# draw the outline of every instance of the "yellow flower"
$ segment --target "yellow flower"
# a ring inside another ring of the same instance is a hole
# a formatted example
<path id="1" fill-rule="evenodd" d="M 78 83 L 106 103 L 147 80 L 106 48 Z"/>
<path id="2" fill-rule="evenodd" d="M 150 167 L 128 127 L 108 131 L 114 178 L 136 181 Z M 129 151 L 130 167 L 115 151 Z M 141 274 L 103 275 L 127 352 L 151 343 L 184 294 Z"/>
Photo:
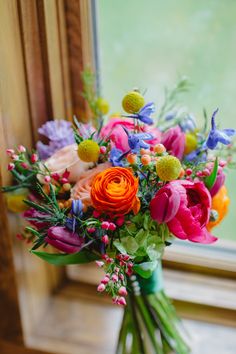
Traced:
<path id="1" fill-rule="evenodd" d="M 139 92 L 135 91 L 132 91 L 125 95 L 122 101 L 122 105 L 125 112 L 130 113 L 136 113 L 144 106 L 145 102 L 144 98 Z"/>
<path id="2" fill-rule="evenodd" d="M 87 139 L 87 140 L 82 141 L 78 146 L 78 155 L 81 160 L 85 162 L 97 162 L 99 157 L 100 149 L 98 143 L 92 140 Z"/>
<path id="3" fill-rule="evenodd" d="M 192 133 L 186 133 L 185 138 L 185 148 L 184 153 L 185 155 L 189 154 L 197 148 L 197 143 L 198 143 L 196 134 Z"/>
<path id="4" fill-rule="evenodd" d="M 99 111 L 100 112 L 104 115 L 106 115 L 109 111 L 109 105 L 107 101 L 101 97 L 99 97 L 96 102 L 97 107 Z"/>
<path id="5" fill-rule="evenodd" d="M 165 156 L 158 158 L 156 165 L 156 171 L 159 178 L 164 181 L 169 181 L 177 179 L 180 174 L 181 170 L 181 164 L 178 158 L 174 157 L 175 156 L 167 155 L 169 156 Z"/>
<path id="6" fill-rule="evenodd" d="M 6 198 L 7 206 L 8 210 L 15 213 L 18 213 L 26 211 L 28 208 L 28 206 L 22 201 L 25 200 L 26 200 L 29 193 L 27 189 L 24 189 L 22 188 L 10 193 L 8 193 L 6 194 Z"/>

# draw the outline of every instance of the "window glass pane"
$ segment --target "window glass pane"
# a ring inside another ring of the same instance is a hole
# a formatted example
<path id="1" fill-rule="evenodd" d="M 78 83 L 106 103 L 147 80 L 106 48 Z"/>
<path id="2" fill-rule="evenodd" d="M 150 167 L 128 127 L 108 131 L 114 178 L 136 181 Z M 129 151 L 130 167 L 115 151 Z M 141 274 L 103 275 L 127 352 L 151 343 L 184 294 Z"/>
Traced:
<path id="1" fill-rule="evenodd" d="M 196 1 L 180 0 L 176 1 L 170 0 L 163 1 L 159 0 L 126 0 L 114 1 L 100 0 L 98 4 L 99 40 L 101 59 L 101 78 L 103 95 L 110 101 L 113 112 L 118 112 L 121 108 L 120 102 L 124 93 L 131 88 L 138 87 L 142 90 L 147 89 L 147 97 L 158 105 L 163 97 L 163 87 L 174 85 L 179 75 L 187 75 L 193 84 L 191 91 L 184 98 L 184 102 L 192 113 L 201 121 L 204 106 L 209 114 L 217 107 L 221 108 L 218 117 L 223 128 L 236 127 L 235 108 L 236 78 L 236 23 L 235 19 L 236 9 L 236 2 L 232 0 L 225 1 L 219 0 L 202 0 Z M 236 240 L 233 230 L 236 206 L 236 191 L 235 187 L 236 171 L 231 171 L 227 181 L 227 184 L 231 198 L 231 206 L 229 214 L 220 226 L 213 233 L 225 239 Z"/>

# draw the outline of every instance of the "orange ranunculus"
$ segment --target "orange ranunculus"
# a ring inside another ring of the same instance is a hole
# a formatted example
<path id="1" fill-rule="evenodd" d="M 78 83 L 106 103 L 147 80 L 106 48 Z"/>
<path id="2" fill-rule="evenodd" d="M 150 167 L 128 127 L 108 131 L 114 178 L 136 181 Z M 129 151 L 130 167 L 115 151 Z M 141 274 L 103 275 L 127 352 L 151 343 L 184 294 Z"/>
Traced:
<path id="1" fill-rule="evenodd" d="M 218 215 L 218 217 L 216 221 L 211 221 L 207 224 L 207 228 L 209 232 L 212 228 L 221 223 L 221 222 L 227 213 L 228 211 L 228 206 L 230 202 L 230 200 L 228 196 L 226 187 L 223 185 L 217 194 L 213 197 L 212 202 L 212 209 L 217 211 Z"/>
<path id="2" fill-rule="evenodd" d="M 140 201 L 137 196 L 138 188 L 138 178 L 135 178 L 130 170 L 126 168 L 120 167 L 111 167 L 98 174 L 94 179 L 92 183 L 91 192 L 91 196 L 92 204 L 95 209 L 99 211 L 110 212 L 116 214 L 128 214 L 132 210 L 136 215 L 140 208 Z"/>

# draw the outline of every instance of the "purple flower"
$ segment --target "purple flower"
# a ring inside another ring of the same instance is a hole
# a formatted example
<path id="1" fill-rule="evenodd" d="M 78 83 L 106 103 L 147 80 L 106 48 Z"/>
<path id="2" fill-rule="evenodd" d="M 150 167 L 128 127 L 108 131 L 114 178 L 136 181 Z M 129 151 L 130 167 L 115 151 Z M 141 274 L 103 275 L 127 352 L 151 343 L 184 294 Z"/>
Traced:
<path id="1" fill-rule="evenodd" d="M 67 217 L 66 219 L 65 226 L 70 230 L 74 232 L 75 232 L 76 227 L 78 223 L 78 219 L 77 221 L 76 217 L 81 217 L 83 213 L 83 205 L 82 201 L 78 199 L 79 200 L 74 200 L 72 201 L 71 214 L 72 214 L 71 217 Z"/>
<path id="2" fill-rule="evenodd" d="M 133 114 L 125 117 L 132 118 L 133 118 L 137 119 L 146 124 L 151 125 L 153 124 L 153 121 L 151 117 L 150 117 L 155 111 L 155 107 L 153 102 L 149 102 L 151 103 L 147 103 L 144 107 L 143 106 L 137 114 Z"/>
<path id="3" fill-rule="evenodd" d="M 128 152 L 125 152 L 125 153 L 119 149 L 113 147 L 110 152 L 109 160 L 112 164 L 115 167 L 119 166 L 122 167 L 124 166 L 124 162 L 123 164 L 122 160 Z"/>
<path id="4" fill-rule="evenodd" d="M 30 208 L 24 212 L 23 216 L 26 220 L 30 222 L 31 226 L 32 225 L 38 229 L 44 228 L 49 226 L 49 222 L 44 221 L 51 216 L 45 213 L 41 212 L 40 212 L 33 208 Z M 42 221 L 40 220 L 41 218 L 42 220 Z"/>
<path id="5" fill-rule="evenodd" d="M 169 129 L 163 134 L 161 142 L 171 154 L 181 160 L 183 156 L 184 152 L 185 144 L 185 135 L 181 130 L 179 126 L 177 126 Z"/>
<path id="6" fill-rule="evenodd" d="M 202 163 L 207 161 L 206 147 L 204 145 L 199 148 L 193 151 L 184 157 L 185 161 L 190 162 L 196 164 Z"/>
<path id="7" fill-rule="evenodd" d="M 128 144 L 130 148 L 132 153 L 137 153 L 141 148 L 148 149 L 149 149 L 150 145 L 143 141 L 146 140 L 151 140 L 153 139 L 153 135 L 149 133 L 142 133 L 132 134 L 124 127 L 123 127 L 128 137 Z"/>
<path id="8" fill-rule="evenodd" d="M 182 119 L 182 120 L 179 124 L 179 125 L 183 132 L 193 132 L 197 127 L 195 117 L 189 114 L 190 115 L 188 115 Z"/>
<path id="9" fill-rule="evenodd" d="M 47 232 L 47 236 L 45 237 L 45 241 L 57 249 L 66 253 L 75 253 L 80 251 L 84 243 L 84 239 L 81 237 L 76 233 L 69 231 L 66 227 L 60 226 L 54 226 L 49 228 Z"/>
<path id="10" fill-rule="evenodd" d="M 37 148 L 40 158 L 44 160 L 48 158 L 54 154 L 58 150 L 66 146 L 74 143 L 74 135 L 72 127 L 70 122 L 63 120 L 57 120 L 51 121 L 46 122 L 43 126 L 38 129 L 38 132 L 43 135 L 49 139 L 49 145 L 45 144 L 40 141 L 37 142 Z"/>
<path id="11" fill-rule="evenodd" d="M 218 110 L 219 109 L 215 110 L 212 116 L 211 123 L 211 130 L 207 139 L 206 144 L 206 145 L 209 149 L 214 150 L 217 146 L 218 143 L 221 143 L 225 145 L 229 145 L 231 143 L 231 139 L 235 134 L 236 133 L 235 129 L 228 129 L 218 130 L 215 123 L 215 117 L 218 111 Z"/>

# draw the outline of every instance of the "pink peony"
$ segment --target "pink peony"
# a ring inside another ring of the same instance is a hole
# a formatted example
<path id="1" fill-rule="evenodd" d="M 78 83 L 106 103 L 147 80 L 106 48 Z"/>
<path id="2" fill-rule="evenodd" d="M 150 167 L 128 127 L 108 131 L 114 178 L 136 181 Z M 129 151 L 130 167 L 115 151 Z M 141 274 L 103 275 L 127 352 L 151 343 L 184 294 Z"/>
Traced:
<path id="1" fill-rule="evenodd" d="M 80 160 L 77 153 L 77 144 L 73 144 L 65 147 L 61 149 L 56 152 L 48 159 L 44 162 L 44 163 L 51 173 L 56 173 L 61 174 L 67 169 L 70 173 L 69 177 L 68 178 L 69 182 L 76 182 L 81 174 L 85 172 L 84 171 L 88 170 L 91 165 L 90 163 L 87 163 Z M 40 180 L 40 175 L 39 178 Z"/>
<path id="2" fill-rule="evenodd" d="M 114 146 L 124 152 L 128 151 L 130 149 L 128 143 L 128 138 L 123 128 L 124 127 L 128 130 L 133 131 L 135 126 L 133 121 L 132 119 L 118 118 L 111 118 L 107 124 L 102 128 L 101 132 L 101 136 L 104 138 L 110 138 Z M 153 134 L 153 140 L 149 140 L 148 142 L 150 145 L 154 145 L 160 142 L 161 138 L 161 134 L 159 130 L 156 128 L 152 126 L 143 125 L 140 129 L 140 132 L 147 132 Z"/>
<path id="3" fill-rule="evenodd" d="M 194 182 L 179 180 L 169 183 L 158 191 L 150 205 L 152 218 L 160 222 L 166 222 L 170 232 L 175 236 L 181 239 L 188 239 L 189 241 L 201 243 L 212 243 L 218 239 L 212 235 L 207 231 L 206 226 L 209 220 L 211 204 L 211 197 L 209 192 L 202 182 Z"/>
<path id="4" fill-rule="evenodd" d="M 181 160 L 183 157 L 185 145 L 185 135 L 181 130 L 179 126 L 178 126 L 168 129 L 162 136 L 161 142 L 166 148 L 166 150 L 176 157 Z"/>
<path id="5" fill-rule="evenodd" d="M 110 167 L 112 166 L 109 162 L 105 162 L 107 163 L 100 164 L 96 167 L 87 171 L 80 175 L 77 182 L 71 191 L 71 198 L 74 199 L 80 199 L 85 207 L 92 206 L 90 194 L 92 181 L 97 174 Z"/>

